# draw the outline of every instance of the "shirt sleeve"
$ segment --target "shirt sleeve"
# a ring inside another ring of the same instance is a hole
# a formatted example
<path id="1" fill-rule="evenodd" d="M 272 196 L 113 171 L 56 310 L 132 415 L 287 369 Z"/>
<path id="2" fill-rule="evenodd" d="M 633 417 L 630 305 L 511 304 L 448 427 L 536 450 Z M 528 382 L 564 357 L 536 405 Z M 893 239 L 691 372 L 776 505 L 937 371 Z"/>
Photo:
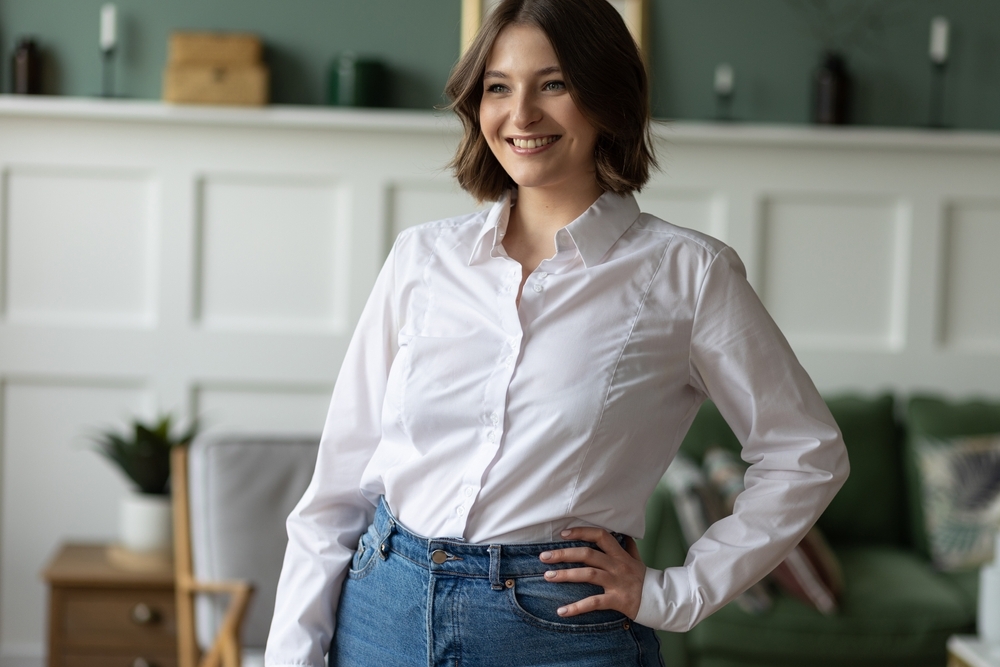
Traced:
<path id="1" fill-rule="evenodd" d="M 360 479 L 381 438 L 381 414 L 389 370 L 397 351 L 398 315 L 395 296 L 395 261 L 397 250 L 393 249 L 379 274 L 347 350 L 334 389 L 319 448 L 315 469 L 309 487 L 286 521 L 288 541 L 277 589 L 274 612 L 265 651 L 265 663 L 268 667 L 301 666 L 322 667 L 332 639 L 341 588 L 359 538 L 373 519 L 375 508 L 360 492 Z"/>
<path id="2" fill-rule="evenodd" d="M 773 570 L 812 526 L 846 480 L 850 467 L 840 431 L 822 398 L 748 282 L 743 265 L 734 251 L 726 247 L 713 259 L 702 282 L 694 316 L 690 356 L 692 384 L 715 402 L 743 446 L 741 457 L 750 465 L 745 476 L 745 490 L 737 499 L 733 514 L 713 524 L 690 548 L 684 566 L 663 570 L 647 569 L 637 622 L 667 631 L 687 631 Z"/>

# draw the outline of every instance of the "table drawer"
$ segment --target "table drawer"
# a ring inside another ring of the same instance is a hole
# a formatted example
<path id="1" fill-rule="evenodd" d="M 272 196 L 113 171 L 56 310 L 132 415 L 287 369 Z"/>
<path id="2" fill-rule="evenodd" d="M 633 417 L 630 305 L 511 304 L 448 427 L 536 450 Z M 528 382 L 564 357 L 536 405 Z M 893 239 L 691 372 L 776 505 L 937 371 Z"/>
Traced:
<path id="1" fill-rule="evenodd" d="M 175 645 L 176 635 L 175 599 L 173 591 L 150 591 L 111 589 L 76 589 L 63 592 L 62 639 L 66 646 L 88 646 L 116 649 L 120 647 L 137 646 L 156 648 L 169 648 Z"/>
<path id="2" fill-rule="evenodd" d="M 70 653 L 63 654 L 60 663 L 61 667 L 177 667 L 176 655 L 169 653 L 145 652 L 133 652 L 80 654 Z"/>

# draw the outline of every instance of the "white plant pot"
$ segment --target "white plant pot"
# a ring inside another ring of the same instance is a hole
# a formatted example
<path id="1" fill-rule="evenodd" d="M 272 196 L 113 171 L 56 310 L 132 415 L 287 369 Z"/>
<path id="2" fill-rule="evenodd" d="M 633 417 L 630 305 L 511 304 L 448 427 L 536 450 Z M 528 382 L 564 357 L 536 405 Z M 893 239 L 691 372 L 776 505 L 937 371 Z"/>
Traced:
<path id="1" fill-rule="evenodd" d="M 120 538 L 123 548 L 133 552 L 169 552 L 172 544 L 172 518 L 170 497 L 165 495 L 157 495 L 132 492 L 122 499 L 120 507 Z"/>
<path id="2" fill-rule="evenodd" d="M 995 557 L 992 563 L 982 566 L 980 572 L 977 623 L 977 631 L 980 639 L 990 644 L 1000 645 L 1000 536 L 998 536 L 995 548 Z"/>

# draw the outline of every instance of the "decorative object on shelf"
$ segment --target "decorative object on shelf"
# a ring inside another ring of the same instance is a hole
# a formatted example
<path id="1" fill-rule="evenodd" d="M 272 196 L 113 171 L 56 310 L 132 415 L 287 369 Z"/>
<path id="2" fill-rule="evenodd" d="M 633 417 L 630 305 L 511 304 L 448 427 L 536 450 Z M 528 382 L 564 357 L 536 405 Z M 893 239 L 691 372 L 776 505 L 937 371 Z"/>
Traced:
<path id="1" fill-rule="evenodd" d="M 609 0 L 610 4 L 618 10 L 639 46 L 644 58 L 647 58 L 648 44 L 648 23 L 647 18 L 648 0 Z M 464 54 L 477 34 L 484 19 L 495 6 L 499 4 L 500 0 L 462 0 L 461 35 L 461 54 Z"/>
<path id="2" fill-rule="evenodd" d="M 269 71 L 262 61 L 263 45 L 256 35 L 236 33 L 174 32 L 170 37 L 168 64 L 164 72 L 163 87 L 163 100 L 174 103 L 258 106 L 268 104 Z"/>
<path id="3" fill-rule="evenodd" d="M 714 74 L 714 88 L 716 103 L 716 119 L 722 121 L 729 121 L 733 120 L 731 108 L 735 89 L 735 74 L 732 66 L 728 63 L 721 63 L 716 68 Z"/>
<path id="4" fill-rule="evenodd" d="M 336 106 L 359 107 L 382 107 L 387 105 L 387 73 L 384 64 L 378 60 L 358 57 L 355 53 L 347 52 L 334 59 L 329 69 L 327 93 L 327 103 Z"/>
<path id="5" fill-rule="evenodd" d="M 101 96 L 107 98 L 114 97 L 114 58 L 117 48 L 117 8 L 114 4 L 108 3 L 101 6 L 100 19 L 100 32 L 99 43 L 102 56 L 102 73 Z"/>
<path id="6" fill-rule="evenodd" d="M 827 52 L 823 57 L 821 65 L 815 75 L 814 90 L 813 119 L 815 123 L 823 125 L 844 125 L 850 122 L 850 113 L 852 90 L 852 81 L 844 58 L 839 54 L 832 52 Z"/>
<path id="7" fill-rule="evenodd" d="M 152 425 L 133 419 L 130 435 L 123 435 L 115 431 L 106 431 L 94 438 L 99 452 L 119 466 L 122 471 L 136 486 L 138 490 L 123 498 L 120 510 L 120 538 L 123 549 L 134 553 L 155 555 L 159 553 L 168 556 L 171 546 L 171 514 L 168 488 L 170 472 L 170 452 L 173 447 L 189 444 L 197 432 L 197 422 L 177 436 L 173 432 L 173 425 L 171 416 L 162 416 Z"/>
<path id="8" fill-rule="evenodd" d="M 20 39 L 12 57 L 12 87 L 11 92 L 15 94 L 30 94 L 34 95 L 41 94 L 41 52 L 35 39 L 31 37 L 25 37 Z"/>
<path id="9" fill-rule="evenodd" d="M 852 83 L 846 64 L 846 55 L 855 49 L 865 51 L 877 50 L 883 34 L 888 27 L 904 22 L 913 11 L 910 0 L 881 0 L 875 3 L 868 0 L 785 0 L 801 13 L 815 38 L 821 46 L 821 64 L 813 79 L 813 121 L 820 124 L 845 124 L 851 121 Z"/>
<path id="10" fill-rule="evenodd" d="M 946 69 L 949 57 L 949 48 L 950 26 L 948 19 L 938 15 L 931 20 L 930 31 L 929 58 L 932 66 L 929 108 L 929 126 L 933 128 L 944 128 L 944 89 Z"/>

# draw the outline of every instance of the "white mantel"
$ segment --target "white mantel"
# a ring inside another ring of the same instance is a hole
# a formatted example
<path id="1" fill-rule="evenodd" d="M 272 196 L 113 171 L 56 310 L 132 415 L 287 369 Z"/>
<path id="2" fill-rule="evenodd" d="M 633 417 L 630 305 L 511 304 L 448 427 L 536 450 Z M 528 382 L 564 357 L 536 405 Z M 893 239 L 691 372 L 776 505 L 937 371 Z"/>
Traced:
<path id="1" fill-rule="evenodd" d="M 126 488 L 115 472 L 89 448 L 85 435 L 135 412 L 199 413 L 215 428 L 314 432 L 320 429 L 341 355 L 376 273 L 397 231 L 410 225 L 465 212 L 476 205 L 452 183 L 446 168 L 460 128 L 451 117 L 415 111 L 277 107 L 238 109 L 169 106 L 159 102 L 0 96 L 0 419 L 2 450 L 0 505 L 0 665 L 41 664 L 45 603 L 37 572 L 60 539 L 103 539 L 115 536 L 117 500 Z M 1000 395 L 1000 134 L 859 128 L 822 128 L 675 122 L 654 128 L 662 169 L 638 198 L 645 211 L 722 238 L 742 255 L 754 285 L 820 389 Z"/>

